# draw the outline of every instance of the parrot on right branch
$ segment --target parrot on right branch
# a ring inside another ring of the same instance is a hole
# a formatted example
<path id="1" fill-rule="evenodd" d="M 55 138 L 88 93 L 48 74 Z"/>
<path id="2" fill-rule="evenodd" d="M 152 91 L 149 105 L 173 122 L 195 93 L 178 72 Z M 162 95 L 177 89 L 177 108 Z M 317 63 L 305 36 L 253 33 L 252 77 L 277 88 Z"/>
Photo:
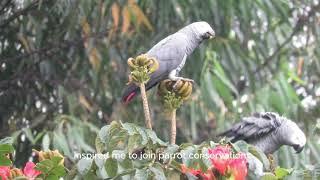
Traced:
<path id="1" fill-rule="evenodd" d="M 296 123 L 288 119 L 273 112 L 263 112 L 259 113 L 255 113 L 251 116 L 242 118 L 242 120 L 234 125 L 228 130 L 218 135 L 221 136 L 231 137 L 231 142 L 235 142 L 239 140 L 243 140 L 257 147 L 267 155 L 273 153 L 277 150 L 283 145 L 287 145 L 293 147 L 296 153 L 300 153 L 303 149 L 306 143 L 306 137 L 304 133 L 298 126 Z"/>

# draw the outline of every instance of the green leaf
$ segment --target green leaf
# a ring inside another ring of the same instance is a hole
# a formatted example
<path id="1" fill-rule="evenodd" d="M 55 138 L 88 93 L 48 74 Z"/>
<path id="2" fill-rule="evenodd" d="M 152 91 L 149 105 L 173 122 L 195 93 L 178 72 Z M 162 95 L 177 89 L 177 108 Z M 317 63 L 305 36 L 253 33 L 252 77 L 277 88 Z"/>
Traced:
<path id="1" fill-rule="evenodd" d="M 162 141 L 162 140 L 158 138 L 155 132 L 149 129 L 145 129 L 145 131 L 146 131 L 149 138 L 152 142 L 153 144 L 157 144 L 165 146 L 166 145 L 168 144 Z"/>
<path id="2" fill-rule="evenodd" d="M 0 154 L 3 154 L 12 153 L 14 150 L 13 146 L 9 144 L 0 144 Z"/>
<path id="3" fill-rule="evenodd" d="M 278 180 L 278 179 L 274 174 L 267 172 L 269 173 L 264 173 L 264 174 L 261 178 L 261 180 Z"/>
<path id="4" fill-rule="evenodd" d="M 162 159 L 164 163 L 167 163 L 170 159 L 172 157 L 174 156 L 171 156 L 179 150 L 179 146 L 174 144 L 173 145 L 171 144 L 164 150 L 163 155 L 163 159 Z"/>
<path id="5" fill-rule="evenodd" d="M 149 170 L 154 174 L 154 178 L 158 180 L 167 180 L 161 167 L 156 167 L 158 168 L 153 167 L 149 167 Z"/>
<path id="6" fill-rule="evenodd" d="M 62 177 L 67 174 L 63 166 L 59 164 L 63 158 L 55 156 L 50 159 L 47 159 L 40 162 L 36 164 L 35 170 L 36 169 L 42 172 L 42 177 L 43 175 L 45 179 L 50 179 L 48 178 L 56 179 L 56 177 Z"/>
<path id="7" fill-rule="evenodd" d="M 129 123 L 123 123 L 121 124 L 124 130 L 126 130 L 129 135 L 129 136 L 133 136 L 133 135 L 137 134 L 136 127 L 135 129 L 135 124 Z"/>
<path id="8" fill-rule="evenodd" d="M 109 125 L 102 127 L 98 134 L 99 139 L 100 137 L 101 142 L 106 143 L 108 141 L 109 131 L 110 125 Z"/>
<path id="9" fill-rule="evenodd" d="M 125 159 L 119 162 L 119 163 L 121 166 L 122 167 L 125 169 L 131 169 L 133 167 L 133 163 L 132 162 L 129 158 L 125 158 Z"/>
<path id="10" fill-rule="evenodd" d="M 49 173 L 51 169 L 54 165 L 52 161 L 48 159 L 42 161 L 38 163 L 37 162 L 35 169 L 39 170 L 40 171 L 44 174 L 48 174 Z"/>
<path id="11" fill-rule="evenodd" d="M 59 165 L 55 165 L 55 166 L 51 171 L 50 173 L 58 177 L 63 177 L 66 173 L 66 172 L 63 166 Z"/>
<path id="12" fill-rule="evenodd" d="M 67 137 L 62 133 L 58 132 L 53 132 L 53 142 L 54 146 L 60 150 L 62 150 L 63 153 L 68 156 L 71 157 L 71 152 L 67 141 Z"/>
<path id="13" fill-rule="evenodd" d="M 264 168 L 269 169 L 270 165 L 269 161 L 265 154 L 259 149 L 251 145 L 249 145 L 249 153 L 250 153 L 257 158 L 263 163 Z"/>
<path id="14" fill-rule="evenodd" d="M 148 136 L 145 130 L 142 128 L 138 126 L 136 126 L 136 129 L 140 136 L 141 136 L 142 140 L 141 145 L 146 145 L 148 142 Z"/>
<path id="15" fill-rule="evenodd" d="M 282 179 L 287 176 L 291 174 L 293 171 L 292 167 L 291 169 L 287 169 L 279 167 L 278 166 L 275 170 L 275 174 L 277 178 Z"/>
<path id="16" fill-rule="evenodd" d="M 78 172 L 82 175 L 86 175 L 90 170 L 92 166 L 93 162 L 93 159 L 80 159 L 78 163 L 77 164 L 77 168 Z"/>
<path id="17" fill-rule="evenodd" d="M 48 133 L 44 135 L 42 141 L 42 150 L 45 151 L 49 150 L 50 144 L 50 138 Z"/>
<path id="18" fill-rule="evenodd" d="M 140 136 L 138 135 L 134 135 L 130 136 L 128 140 L 127 151 L 131 154 L 135 149 L 140 148 L 141 148 L 141 144 L 139 144 Z"/>
<path id="19" fill-rule="evenodd" d="M 244 141 L 240 140 L 242 141 L 238 141 L 231 145 L 235 148 L 235 150 L 238 152 L 244 152 L 244 153 L 248 152 L 249 148 L 248 149 L 248 144 Z"/>
<path id="20" fill-rule="evenodd" d="M 44 179 L 49 180 L 59 180 L 59 177 L 53 174 L 51 174 L 45 177 L 47 178 Z"/>
<path id="21" fill-rule="evenodd" d="M 117 175 L 118 167 L 118 165 L 117 161 L 111 158 L 110 158 L 106 160 L 105 165 L 105 169 L 107 173 L 110 177 L 113 177 Z"/>
<path id="22" fill-rule="evenodd" d="M 238 96 L 238 92 L 234 85 L 230 82 L 225 73 L 223 69 L 218 60 L 214 60 L 214 67 L 215 67 L 213 71 L 215 74 L 221 81 L 226 86 Z"/>
<path id="23" fill-rule="evenodd" d="M 61 161 L 62 159 L 63 161 L 63 158 L 58 156 L 55 156 L 51 158 L 51 161 L 56 165 L 58 165 Z"/>
<path id="24" fill-rule="evenodd" d="M 106 147 L 105 142 L 104 144 L 99 136 L 97 136 L 95 141 L 95 145 L 96 147 L 97 153 L 103 153 L 105 149 L 105 145 Z"/>
<path id="25" fill-rule="evenodd" d="M 188 167 L 192 167 L 194 160 L 194 159 L 188 157 L 192 157 L 192 153 L 193 154 L 196 152 L 194 147 L 190 146 L 188 147 L 187 147 L 180 151 L 182 152 L 180 152 L 182 155 L 182 160 L 183 164 L 184 164 Z"/>
<path id="26" fill-rule="evenodd" d="M 11 160 L 9 158 L 2 154 L 0 154 L 0 166 L 11 166 L 12 164 Z"/>
<path id="27" fill-rule="evenodd" d="M 22 129 L 24 133 L 30 142 L 33 144 L 35 143 L 35 140 L 30 128 L 24 128 Z"/>
<path id="28" fill-rule="evenodd" d="M 3 144 L 12 144 L 13 142 L 13 138 L 11 137 L 6 137 L 0 140 L 0 145 Z"/>
<path id="29" fill-rule="evenodd" d="M 148 179 L 149 174 L 147 170 L 145 169 L 136 169 L 134 178 L 132 179 L 143 180 Z"/>

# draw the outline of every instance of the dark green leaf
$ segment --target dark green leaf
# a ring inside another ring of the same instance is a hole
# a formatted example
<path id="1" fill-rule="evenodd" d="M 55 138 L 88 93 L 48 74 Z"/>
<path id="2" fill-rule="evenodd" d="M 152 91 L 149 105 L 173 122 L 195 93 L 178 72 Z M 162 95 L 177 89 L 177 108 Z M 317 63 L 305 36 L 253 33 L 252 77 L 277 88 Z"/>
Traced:
<path id="1" fill-rule="evenodd" d="M 105 165 L 105 169 L 107 173 L 110 177 L 113 177 L 117 175 L 118 168 L 118 164 L 116 160 L 111 158 L 110 158 L 106 160 Z"/>

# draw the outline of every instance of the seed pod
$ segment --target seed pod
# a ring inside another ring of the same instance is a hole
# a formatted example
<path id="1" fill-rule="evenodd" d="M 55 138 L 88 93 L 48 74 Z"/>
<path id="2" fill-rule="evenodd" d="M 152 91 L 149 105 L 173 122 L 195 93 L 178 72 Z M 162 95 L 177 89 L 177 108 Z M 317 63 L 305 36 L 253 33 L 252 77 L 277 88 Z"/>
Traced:
<path id="1" fill-rule="evenodd" d="M 61 153 L 57 150 L 51 151 L 52 150 L 46 151 L 39 151 L 33 150 L 38 156 L 38 158 L 39 162 L 40 162 L 47 159 L 51 160 L 54 157 L 58 157 L 62 158 L 60 162 L 59 163 L 60 165 L 64 165 L 64 156 L 60 154 Z"/>
<path id="2" fill-rule="evenodd" d="M 133 81 L 135 82 L 139 82 L 138 78 L 137 75 L 138 77 L 137 73 L 132 73 L 130 76 Z"/>
<path id="3" fill-rule="evenodd" d="M 152 62 L 152 63 L 150 67 L 149 68 L 149 73 L 152 73 L 156 71 L 159 67 L 159 62 L 155 59 L 153 58 L 149 60 Z"/>
<path id="4" fill-rule="evenodd" d="M 10 170 L 9 179 L 15 179 L 15 178 L 23 176 L 23 174 L 21 170 L 17 168 L 14 168 Z"/>
<path id="5" fill-rule="evenodd" d="M 130 70 L 134 70 L 137 66 L 135 63 L 135 59 L 134 59 L 130 57 L 127 61 L 128 67 L 129 65 Z"/>
<path id="6" fill-rule="evenodd" d="M 147 54 L 143 54 L 136 57 L 137 64 L 140 66 L 143 66 L 148 63 L 148 61 L 147 63 L 148 59 L 146 55 Z"/>

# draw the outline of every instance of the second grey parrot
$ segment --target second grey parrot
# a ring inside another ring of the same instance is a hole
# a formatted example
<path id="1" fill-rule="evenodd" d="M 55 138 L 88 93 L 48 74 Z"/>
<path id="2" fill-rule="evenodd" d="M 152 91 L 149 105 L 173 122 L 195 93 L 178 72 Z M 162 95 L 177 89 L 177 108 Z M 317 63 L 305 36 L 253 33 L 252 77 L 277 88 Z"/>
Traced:
<path id="1" fill-rule="evenodd" d="M 242 140 L 257 147 L 261 150 L 266 154 L 272 154 L 277 150 L 283 145 L 292 146 L 297 153 L 300 153 L 303 149 L 306 143 L 306 136 L 296 123 L 284 117 L 280 116 L 276 113 L 270 112 L 264 112 L 260 113 L 256 113 L 252 116 L 243 118 L 240 122 L 235 124 L 232 128 L 220 134 L 219 136 L 224 136 L 232 138 L 231 142 Z"/>
<path id="2" fill-rule="evenodd" d="M 185 63 L 188 56 L 206 39 L 214 37 L 215 33 L 211 26 L 206 22 L 203 21 L 199 22 L 195 22 L 181 29 L 177 32 L 167 37 L 159 42 L 149 50 L 146 54 L 157 59 L 159 63 L 159 69 L 152 74 L 151 74 L 149 82 L 146 85 L 146 89 L 148 90 L 157 84 L 161 81 L 168 78 L 173 81 L 184 80 L 191 80 L 186 78 L 178 77 L 179 72 L 183 67 Z M 122 99 L 123 102 L 128 103 L 139 91 L 139 87 L 132 83 L 131 83 L 124 92 Z"/>

